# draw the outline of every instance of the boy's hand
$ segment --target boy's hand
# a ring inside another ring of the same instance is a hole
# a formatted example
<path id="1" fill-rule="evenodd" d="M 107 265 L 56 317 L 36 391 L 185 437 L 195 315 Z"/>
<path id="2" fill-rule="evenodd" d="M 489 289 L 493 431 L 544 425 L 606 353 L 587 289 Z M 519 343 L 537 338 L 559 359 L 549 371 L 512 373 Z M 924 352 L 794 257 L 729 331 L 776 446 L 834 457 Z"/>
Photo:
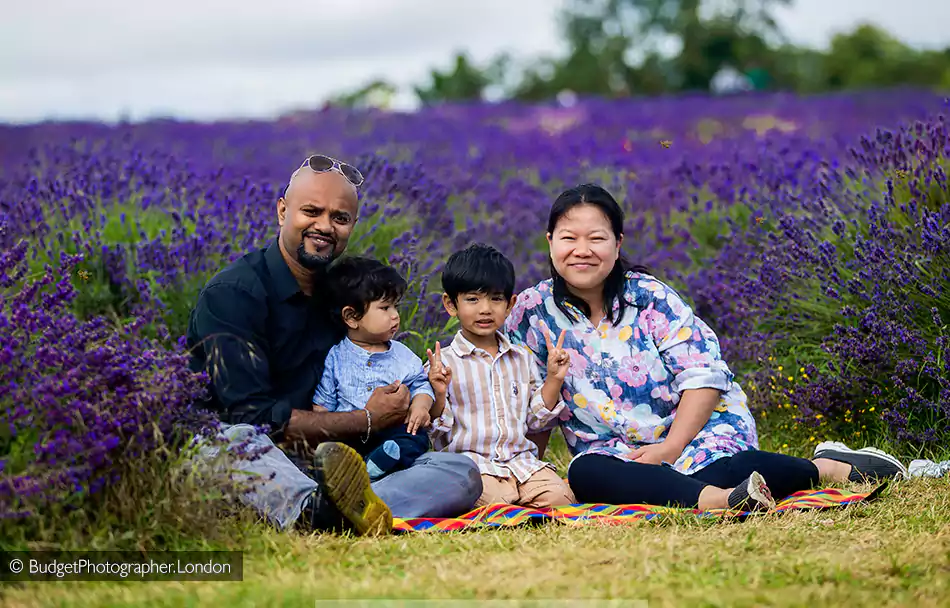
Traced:
<path id="1" fill-rule="evenodd" d="M 447 393 L 448 387 L 451 381 L 451 369 L 443 364 L 441 356 L 440 345 L 437 341 L 434 354 L 431 349 L 427 349 L 428 360 L 430 365 L 428 373 L 428 379 L 435 393 L 443 395 Z"/>
<path id="2" fill-rule="evenodd" d="M 570 356 L 562 347 L 566 331 L 562 329 L 556 344 L 552 344 L 552 338 L 549 330 L 546 324 L 542 324 L 543 331 L 547 349 L 547 375 L 562 383 L 566 376 L 570 366 Z"/>
<path id="3" fill-rule="evenodd" d="M 431 423 L 431 419 L 428 406 L 423 404 L 415 404 L 410 407 L 406 422 L 408 432 L 414 435 L 420 429 L 428 427 Z"/>

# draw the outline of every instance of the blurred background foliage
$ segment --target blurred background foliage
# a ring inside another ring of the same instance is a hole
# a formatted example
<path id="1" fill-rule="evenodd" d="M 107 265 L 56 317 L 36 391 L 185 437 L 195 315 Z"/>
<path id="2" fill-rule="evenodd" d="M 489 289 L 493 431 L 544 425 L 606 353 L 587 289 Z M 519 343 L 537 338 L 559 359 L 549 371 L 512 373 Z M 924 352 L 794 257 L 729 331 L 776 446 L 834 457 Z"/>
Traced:
<path id="1" fill-rule="evenodd" d="M 792 45 L 773 18 L 776 7 L 792 5 L 793 0 L 570 0 L 559 16 L 560 29 L 568 50 L 563 56 L 523 59 L 501 53 L 484 65 L 477 65 L 463 52 L 457 53 L 447 70 L 432 69 L 427 82 L 416 85 L 415 92 L 424 106 L 449 101 L 546 101 L 566 92 L 584 96 L 626 97 L 659 95 L 688 92 L 785 91 L 809 93 L 908 86 L 950 90 L 950 47 L 939 50 L 912 48 L 875 25 L 859 24 L 851 31 L 834 35 L 827 50 Z M 386 106 L 397 88 L 381 79 L 334 97 L 328 104 L 347 107 Z"/>

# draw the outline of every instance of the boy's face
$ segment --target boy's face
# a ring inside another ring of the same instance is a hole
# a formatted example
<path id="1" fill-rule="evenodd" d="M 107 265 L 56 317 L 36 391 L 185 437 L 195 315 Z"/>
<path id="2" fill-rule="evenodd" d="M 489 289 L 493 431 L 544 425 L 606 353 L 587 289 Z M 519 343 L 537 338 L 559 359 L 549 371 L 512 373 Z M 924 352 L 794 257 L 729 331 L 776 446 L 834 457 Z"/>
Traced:
<path id="1" fill-rule="evenodd" d="M 389 300 L 379 300 L 371 302 L 363 317 L 358 320 L 352 317 L 352 309 L 348 307 L 343 311 L 344 319 L 350 330 L 351 339 L 370 342 L 383 342 L 393 339 L 399 328 L 400 318 L 396 303 Z"/>
<path id="2" fill-rule="evenodd" d="M 458 317 L 464 336 L 484 337 L 491 336 L 502 327 L 509 313 L 516 301 L 516 296 L 507 299 L 503 293 L 490 293 L 467 292 L 458 295 L 457 300 L 453 303 L 448 294 L 443 294 L 443 303 L 446 310 L 452 317 Z"/>

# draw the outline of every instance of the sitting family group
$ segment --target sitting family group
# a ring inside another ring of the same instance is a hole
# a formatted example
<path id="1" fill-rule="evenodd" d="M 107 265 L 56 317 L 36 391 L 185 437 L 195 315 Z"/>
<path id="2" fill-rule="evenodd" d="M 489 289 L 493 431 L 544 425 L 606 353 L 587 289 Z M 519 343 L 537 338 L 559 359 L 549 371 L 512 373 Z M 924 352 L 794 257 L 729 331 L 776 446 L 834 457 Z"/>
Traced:
<path id="1" fill-rule="evenodd" d="M 400 330 L 399 304 L 408 284 L 396 269 L 368 257 L 342 256 L 358 219 L 362 173 L 351 165 L 323 155 L 312 155 L 295 171 L 277 205 L 278 237 L 265 248 L 247 253 L 216 274 L 202 290 L 189 322 L 188 337 L 195 371 L 209 372 L 209 407 L 219 411 L 226 435 L 247 436 L 270 451 L 239 466 L 261 480 L 244 498 L 279 527 L 375 534 L 390 532 L 393 517 L 455 517 L 481 505 L 500 503 L 545 507 L 577 503 L 646 504 L 711 509 L 768 510 L 787 495 L 827 482 L 860 482 L 908 475 L 900 460 L 872 447 L 854 450 L 836 441 L 819 443 L 811 460 L 758 450 L 757 429 L 744 392 L 721 357 L 717 335 L 670 286 L 622 257 L 624 213 L 606 189 L 588 184 L 566 190 L 553 203 L 546 226 L 551 277 L 516 295 L 514 265 L 494 247 L 476 243 L 448 257 L 441 276 L 443 307 L 460 327 L 450 344 L 429 349 L 426 362 L 394 338 Z M 559 426 L 573 457 L 565 482 L 543 457 L 551 432 Z"/>

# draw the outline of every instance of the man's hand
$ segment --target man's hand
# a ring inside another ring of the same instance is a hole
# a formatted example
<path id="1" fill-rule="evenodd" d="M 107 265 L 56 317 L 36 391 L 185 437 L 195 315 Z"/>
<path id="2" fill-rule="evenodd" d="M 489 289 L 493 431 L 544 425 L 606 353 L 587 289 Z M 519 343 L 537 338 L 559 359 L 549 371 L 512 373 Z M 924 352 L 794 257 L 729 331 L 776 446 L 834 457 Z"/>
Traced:
<path id="1" fill-rule="evenodd" d="M 376 388 L 364 408 L 371 413 L 373 428 L 386 428 L 401 422 L 405 419 L 409 407 L 410 397 L 409 389 L 398 380 L 388 385 Z"/>
<path id="2" fill-rule="evenodd" d="M 437 341 L 435 348 L 435 353 L 431 349 L 427 349 L 428 360 L 430 365 L 428 373 L 428 378 L 434 392 L 438 395 L 445 395 L 451 382 L 451 369 L 443 364 L 441 356 L 440 345 Z"/>
<path id="3" fill-rule="evenodd" d="M 653 444 L 649 444 L 636 449 L 633 453 L 634 461 L 643 464 L 654 464 L 658 465 L 666 462 L 673 464 L 682 454 L 683 450 L 671 444 L 664 442 Z"/>
<path id="4" fill-rule="evenodd" d="M 431 422 L 429 410 L 430 405 L 425 401 L 415 403 L 410 406 L 408 415 L 406 421 L 408 432 L 414 435 L 420 429 L 428 427 Z"/>
<path id="5" fill-rule="evenodd" d="M 566 331 L 562 329 L 556 344 L 552 344 L 552 338 L 549 330 L 546 324 L 542 324 L 542 328 L 547 348 L 547 372 L 548 376 L 562 383 L 566 376 L 570 366 L 570 356 L 562 347 Z"/>

